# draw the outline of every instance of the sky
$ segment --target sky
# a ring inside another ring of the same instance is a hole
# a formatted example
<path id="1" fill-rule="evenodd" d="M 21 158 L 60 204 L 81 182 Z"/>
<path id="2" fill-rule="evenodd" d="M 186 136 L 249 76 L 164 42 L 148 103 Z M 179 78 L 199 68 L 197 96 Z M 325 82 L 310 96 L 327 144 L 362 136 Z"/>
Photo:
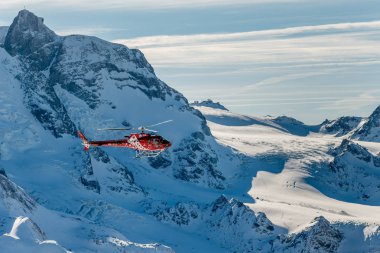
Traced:
<path id="1" fill-rule="evenodd" d="M 308 124 L 319 124 L 326 118 L 332 119 L 345 115 L 368 116 L 380 103 L 380 1 L 376 0 L 175 0 L 91 0 L 49 0 L 0 0 L 0 26 L 9 25 L 19 10 L 25 8 L 44 18 L 45 24 L 60 35 L 79 34 L 90 35 L 141 50 L 154 68 L 158 77 L 169 85 L 185 95 L 191 101 L 210 98 L 221 103 L 234 112 L 257 116 L 270 115 L 274 116 L 283 115 L 294 117 Z"/>

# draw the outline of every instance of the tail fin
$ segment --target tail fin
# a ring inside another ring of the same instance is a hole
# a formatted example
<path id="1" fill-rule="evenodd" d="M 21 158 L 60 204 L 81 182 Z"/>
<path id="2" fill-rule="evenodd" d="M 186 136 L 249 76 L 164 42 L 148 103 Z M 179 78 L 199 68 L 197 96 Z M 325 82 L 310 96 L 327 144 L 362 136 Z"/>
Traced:
<path id="1" fill-rule="evenodd" d="M 81 131 L 78 131 L 78 136 L 80 137 L 83 142 L 84 150 L 87 151 L 89 150 L 90 144 L 84 135 Z"/>

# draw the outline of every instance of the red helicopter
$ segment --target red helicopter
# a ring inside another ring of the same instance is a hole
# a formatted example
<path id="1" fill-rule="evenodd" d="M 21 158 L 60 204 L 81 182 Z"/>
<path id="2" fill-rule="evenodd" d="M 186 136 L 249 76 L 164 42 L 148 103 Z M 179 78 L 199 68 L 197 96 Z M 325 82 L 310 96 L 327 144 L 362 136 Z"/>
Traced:
<path id="1" fill-rule="evenodd" d="M 124 139 L 114 140 L 91 141 L 87 140 L 87 139 L 81 131 L 78 131 L 78 135 L 83 140 L 84 150 L 88 151 L 91 146 L 97 147 L 98 146 L 108 146 L 115 147 L 130 148 L 136 150 L 136 157 L 153 157 L 157 156 L 171 146 L 171 143 L 162 137 L 158 135 L 146 133 L 146 131 L 156 133 L 158 132 L 147 128 L 167 123 L 173 120 L 168 120 L 156 124 L 145 127 L 141 126 L 137 128 L 111 128 L 97 129 L 100 130 L 111 130 L 122 131 L 134 129 L 141 131 L 140 133 L 131 133 L 130 135 L 126 135 Z"/>

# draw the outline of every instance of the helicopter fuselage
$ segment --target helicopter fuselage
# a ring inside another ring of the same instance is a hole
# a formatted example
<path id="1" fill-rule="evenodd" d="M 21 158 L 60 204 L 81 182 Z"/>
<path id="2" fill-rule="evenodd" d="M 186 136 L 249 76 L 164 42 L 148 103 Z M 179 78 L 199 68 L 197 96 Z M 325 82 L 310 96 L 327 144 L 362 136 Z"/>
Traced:
<path id="1" fill-rule="evenodd" d="M 88 150 L 90 146 L 105 146 L 114 147 L 129 148 L 134 149 L 138 151 L 156 151 L 161 152 L 170 147 L 171 143 L 160 136 L 142 132 L 143 133 L 133 133 L 124 137 L 124 139 L 114 140 L 88 141 L 84 135 L 80 132 L 78 132 L 79 137 L 82 139 L 85 150 Z"/>

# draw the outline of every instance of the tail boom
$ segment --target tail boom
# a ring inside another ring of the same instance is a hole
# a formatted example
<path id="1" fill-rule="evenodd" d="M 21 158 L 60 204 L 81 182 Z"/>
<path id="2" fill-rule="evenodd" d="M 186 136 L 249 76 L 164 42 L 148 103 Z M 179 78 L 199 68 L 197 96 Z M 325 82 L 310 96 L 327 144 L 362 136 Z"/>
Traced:
<path id="1" fill-rule="evenodd" d="M 90 143 L 81 131 L 78 131 L 78 135 L 81 139 L 83 143 L 82 143 L 84 147 L 84 150 L 87 151 L 88 151 L 91 144 Z"/>

